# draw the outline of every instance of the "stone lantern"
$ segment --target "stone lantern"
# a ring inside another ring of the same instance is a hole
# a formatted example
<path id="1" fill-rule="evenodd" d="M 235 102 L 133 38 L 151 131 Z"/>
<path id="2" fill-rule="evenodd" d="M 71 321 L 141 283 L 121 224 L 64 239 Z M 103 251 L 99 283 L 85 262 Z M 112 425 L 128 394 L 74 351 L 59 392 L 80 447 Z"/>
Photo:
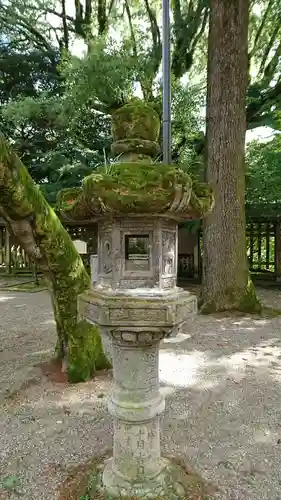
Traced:
<path id="1" fill-rule="evenodd" d="M 113 143 L 112 150 L 117 159 L 115 163 L 99 168 L 90 176 L 86 178 L 74 204 L 70 208 L 67 215 L 76 220 L 92 220 L 98 222 L 98 252 L 96 274 L 92 279 L 92 289 L 79 297 L 79 315 L 91 323 L 99 325 L 106 350 L 112 359 L 114 387 L 108 406 L 114 424 L 113 457 L 106 463 L 103 473 L 103 489 L 112 497 L 132 496 L 152 498 L 163 495 L 175 488 L 180 467 L 161 457 L 160 448 L 159 417 L 164 410 L 165 402 L 159 391 L 158 358 L 160 341 L 165 337 L 175 334 L 190 314 L 194 314 L 197 309 L 196 297 L 177 287 L 178 222 L 200 217 L 211 207 L 213 199 L 210 189 L 204 185 L 194 186 L 189 175 L 176 166 L 153 163 L 153 159 L 159 151 L 158 141 L 160 125 L 159 116 L 153 108 L 140 101 L 134 101 L 114 113 L 112 120 Z"/>

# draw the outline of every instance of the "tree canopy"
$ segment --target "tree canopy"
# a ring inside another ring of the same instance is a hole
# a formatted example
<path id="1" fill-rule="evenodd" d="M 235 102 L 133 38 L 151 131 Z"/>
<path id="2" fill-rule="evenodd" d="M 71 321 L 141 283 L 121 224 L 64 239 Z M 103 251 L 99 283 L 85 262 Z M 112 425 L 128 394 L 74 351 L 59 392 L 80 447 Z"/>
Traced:
<path id="1" fill-rule="evenodd" d="M 162 57 L 161 22 L 161 1 L 141 0 L 120 1 L 88 0 L 68 2 L 62 0 L 58 2 L 26 0 L 0 0 L 1 13 L 0 64 L 1 129 L 27 166 L 35 181 L 41 186 L 49 201 L 54 202 L 57 190 L 62 187 L 77 186 L 85 175 L 99 164 L 110 159 L 110 112 L 126 103 L 136 93 L 156 106 L 161 114 L 161 61 Z M 206 98 L 207 52 L 207 33 L 210 3 L 206 0 L 171 0 L 172 26 L 172 75 L 173 97 L 172 107 L 173 121 L 173 161 L 186 163 L 191 171 L 203 174 L 200 156 L 204 148 L 204 109 Z M 250 130 L 264 125 L 280 129 L 281 95 L 281 6 L 279 0 L 252 0 L 249 31 L 249 78 L 247 96 L 247 126 Z"/>

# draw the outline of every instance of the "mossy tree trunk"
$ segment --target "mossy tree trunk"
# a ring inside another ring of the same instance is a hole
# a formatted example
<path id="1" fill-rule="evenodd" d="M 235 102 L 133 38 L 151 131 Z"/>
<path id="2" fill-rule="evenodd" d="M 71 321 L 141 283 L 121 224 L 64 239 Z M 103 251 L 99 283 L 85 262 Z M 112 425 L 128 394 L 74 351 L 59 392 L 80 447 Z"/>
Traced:
<path id="1" fill-rule="evenodd" d="M 9 230 L 28 254 L 37 264 L 49 283 L 58 335 L 57 353 L 62 361 L 62 369 L 67 370 L 70 381 L 82 381 L 93 375 L 95 370 L 109 366 L 103 351 L 98 330 L 93 326 L 78 321 L 77 312 L 77 296 L 88 288 L 91 282 L 82 261 L 70 237 L 53 210 L 48 204 L 17 155 L 10 150 L 4 138 L 0 134 L 0 214 L 4 219 Z"/>
<path id="2" fill-rule="evenodd" d="M 248 75 L 248 22 L 249 0 L 210 0 L 210 18 L 208 62 L 207 128 L 206 180 L 213 189 L 215 198 L 215 206 L 212 212 L 203 222 L 204 260 L 202 294 L 202 312 L 208 312 L 233 309 L 248 311 L 255 311 L 261 309 L 253 285 L 249 279 L 246 251 L 245 216 L 245 172 L 244 168 L 246 123 L 246 94 Z"/>

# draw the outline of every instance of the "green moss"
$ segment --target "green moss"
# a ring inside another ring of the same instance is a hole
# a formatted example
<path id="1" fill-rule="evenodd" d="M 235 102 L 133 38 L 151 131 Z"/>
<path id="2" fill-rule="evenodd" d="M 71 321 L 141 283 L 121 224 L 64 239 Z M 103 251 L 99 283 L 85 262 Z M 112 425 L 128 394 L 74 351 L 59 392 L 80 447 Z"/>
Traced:
<path id="1" fill-rule="evenodd" d="M 240 302 L 238 305 L 238 310 L 239 310 L 246 313 L 256 313 L 260 314 L 262 310 L 262 307 L 260 302 L 257 296 L 256 291 L 254 285 L 252 281 L 249 276 L 247 285 L 243 295 L 241 298 Z"/>
<path id="2" fill-rule="evenodd" d="M 261 315 L 263 317 L 268 319 L 277 317 L 281 315 L 281 310 L 271 307 L 266 306 L 262 306 Z"/>
<path id="3" fill-rule="evenodd" d="M 192 186 L 192 181 L 189 175 L 173 165 L 155 164 L 129 162 L 127 163 L 116 163 L 109 168 L 103 167 L 96 169 L 95 173 L 85 178 L 83 182 L 83 190 L 74 204 L 65 211 L 67 216 L 77 220 L 90 219 L 101 213 L 123 214 L 136 213 L 162 213 L 167 211 L 175 199 L 186 197 L 187 201 L 191 198 Z M 195 203 L 196 193 L 193 193 L 193 206 L 183 206 L 184 213 L 190 211 L 192 215 L 200 218 L 208 206 L 212 205 L 213 197 L 207 189 L 203 193 L 202 200 Z"/>
<path id="4" fill-rule="evenodd" d="M 193 211 L 198 214 L 202 214 L 206 215 L 210 211 L 211 211 L 214 205 L 214 196 L 213 192 L 211 188 L 208 184 L 204 183 L 200 183 L 193 179 L 192 180 L 192 191 L 190 201 L 190 206 Z"/>
<path id="5" fill-rule="evenodd" d="M 67 209 L 72 206 L 82 192 L 82 188 L 81 187 L 78 187 L 74 188 L 67 188 L 63 189 L 57 194 L 56 205 L 56 209 L 61 210 L 59 209 L 63 210 Z"/>
<path id="6" fill-rule="evenodd" d="M 114 112 L 112 116 L 112 132 L 114 140 L 116 141 L 124 139 L 134 139 L 138 138 L 153 141 L 157 141 L 159 137 L 160 127 L 160 119 L 158 114 L 152 106 L 140 100 L 137 99 L 133 101 Z"/>
<path id="7" fill-rule="evenodd" d="M 233 311 L 237 311 L 245 313 L 254 314 L 260 314 L 262 311 L 262 307 L 260 302 L 256 294 L 255 288 L 250 278 L 248 278 L 247 284 L 244 290 L 234 289 L 230 287 L 224 289 L 223 294 L 223 304 L 221 304 L 221 295 L 217 300 L 215 296 L 212 300 L 207 301 L 203 301 L 200 299 L 199 303 L 200 309 L 202 314 L 211 314 L 216 312 Z"/>
<path id="8" fill-rule="evenodd" d="M 83 382 L 94 376 L 96 370 L 106 369 L 112 367 L 104 354 L 100 336 L 99 329 L 83 320 L 78 323 L 75 332 L 75 337 L 70 340 L 69 349 L 68 380 L 72 383 Z"/>
<path id="9" fill-rule="evenodd" d="M 88 204 L 95 191 L 99 195 L 105 206 L 110 207 L 113 211 L 146 213 L 149 205 L 149 211 L 164 211 L 174 199 L 176 185 L 183 186 L 183 190 L 191 190 L 191 181 L 188 175 L 174 167 L 169 165 L 137 163 L 125 163 L 115 164 L 108 176 L 105 169 L 101 169 L 95 174 L 86 178 L 83 184 L 86 199 Z"/>
<path id="10" fill-rule="evenodd" d="M 77 358 L 81 361 L 80 365 L 81 375 L 79 375 L 78 363 L 72 363 L 71 373 L 75 366 L 77 380 L 81 379 L 104 364 L 104 354 L 101 355 L 97 339 L 94 344 L 90 342 L 90 336 L 82 335 L 81 326 L 77 324 L 77 297 L 89 287 L 90 279 L 81 259 L 69 235 L 52 208 L 48 204 L 17 155 L 12 152 L 0 134 L 0 192 L 1 204 L 6 221 L 13 221 L 13 230 L 18 241 L 35 261 L 37 265 L 50 285 L 50 289 L 58 336 L 57 353 L 60 358 L 66 360 L 70 351 L 74 361 L 74 350 Z M 80 344 L 85 347 L 80 359 L 78 355 L 78 348 Z M 22 221 L 26 222 L 26 227 L 31 231 L 22 232 Z M 81 367 L 85 361 L 85 370 L 82 375 Z M 75 193 L 68 191 L 67 198 Z M 94 345 L 98 349 L 94 355 Z"/>
<path id="11" fill-rule="evenodd" d="M 177 166 L 152 163 L 151 157 L 156 155 L 158 151 L 158 139 L 160 127 L 159 115 L 151 105 L 136 99 L 113 113 L 112 120 L 112 127 L 114 139 L 113 152 L 123 155 L 119 162 L 109 166 L 100 167 L 91 175 L 85 178 L 81 190 L 65 190 L 59 193 L 58 201 L 66 217 L 76 220 L 91 220 L 104 213 L 111 216 L 118 215 L 159 213 L 163 214 L 172 208 L 173 213 L 182 212 L 182 217 L 200 218 L 213 207 L 214 200 L 213 193 L 207 185 L 193 181 L 189 174 Z"/>
<path id="12" fill-rule="evenodd" d="M 137 162 L 142 161 L 146 161 L 146 163 L 152 163 L 152 157 L 155 157 L 160 151 L 160 147 L 158 143 L 153 141 L 136 138 L 132 139 L 124 139 L 114 142 L 111 148 L 113 154 L 117 155 L 121 154 L 123 160 L 123 155 L 129 153 L 133 154 L 135 157 Z M 125 160 L 126 163 L 129 160 Z"/>

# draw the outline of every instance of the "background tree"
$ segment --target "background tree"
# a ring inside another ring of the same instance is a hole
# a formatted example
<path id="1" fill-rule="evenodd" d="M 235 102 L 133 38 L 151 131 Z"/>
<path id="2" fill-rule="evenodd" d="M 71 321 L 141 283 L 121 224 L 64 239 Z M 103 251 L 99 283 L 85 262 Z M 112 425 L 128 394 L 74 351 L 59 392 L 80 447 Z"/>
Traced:
<path id="1" fill-rule="evenodd" d="M 281 106 L 281 33 L 281 3 L 277 0 L 264 0 L 251 2 L 251 11 L 249 29 L 249 43 L 248 62 L 250 71 L 247 96 L 247 129 L 253 129 L 260 126 L 268 126 L 279 129 L 280 123 L 279 117 Z"/>
<path id="2" fill-rule="evenodd" d="M 5 39 L 0 45 L 1 56 L 0 67 L 1 130 L 10 141 L 24 163 L 28 165 L 29 171 L 34 179 L 41 187 L 49 202 L 55 203 L 57 191 L 63 187 L 78 186 L 81 181 L 104 157 L 104 149 L 108 151 L 110 134 L 109 121 L 98 115 L 81 113 L 77 121 L 78 112 L 70 118 L 68 113 L 63 113 L 65 86 L 64 77 L 59 69 L 60 57 L 59 53 L 54 60 L 54 54 L 37 49 L 27 50 L 19 45 L 16 41 L 10 42 Z"/>
<path id="3" fill-rule="evenodd" d="M 203 222 L 204 258 L 202 297 L 202 310 L 206 312 L 233 309 L 252 311 L 260 308 L 253 286 L 249 281 L 246 252 L 245 215 L 244 199 L 245 191 L 245 169 L 244 165 L 246 122 L 246 111 L 245 104 L 248 74 L 248 13 L 249 5 L 246 0 L 234 0 L 230 3 L 226 0 L 211 0 L 208 61 L 207 129 L 206 180 L 213 189 L 215 197 L 215 206 L 211 214 Z"/>
<path id="4" fill-rule="evenodd" d="M 281 193 L 280 189 L 281 181 L 281 137 L 279 133 L 266 143 L 262 142 L 254 141 L 249 144 L 246 151 L 246 198 L 247 206 L 251 209 L 262 210 L 269 214 L 278 210 L 280 211 L 281 203 Z"/>

